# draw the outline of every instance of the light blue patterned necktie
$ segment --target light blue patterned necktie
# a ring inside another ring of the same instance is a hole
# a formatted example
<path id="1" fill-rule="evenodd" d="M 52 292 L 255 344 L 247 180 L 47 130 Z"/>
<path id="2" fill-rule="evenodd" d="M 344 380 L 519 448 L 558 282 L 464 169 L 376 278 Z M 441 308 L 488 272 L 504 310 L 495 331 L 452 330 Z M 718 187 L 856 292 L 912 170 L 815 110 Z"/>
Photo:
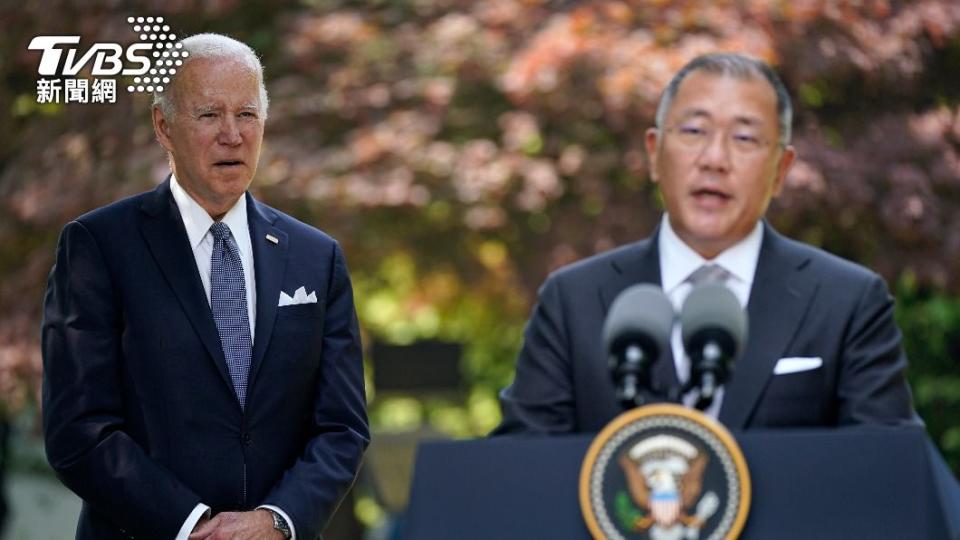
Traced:
<path id="1" fill-rule="evenodd" d="M 211 259 L 211 307 L 227 365 L 240 405 L 244 408 L 248 376 L 251 363 L 252 343 L 248 312 L 244 274 L 238 247 L 228 226 L 220 221 L 212 225 L 210 229 L 214 239 L 214 244 Z"/>
<path id="2" fill-rule="evenodd" d="M 724 284 L 730 278 L 731 274 L 724 268 L 717 264 L 712 263 L 708 263 L 701 266 L 685 280 L 690 283 L 695 287 L 702 284 L 715 284 L 713 283 Z"/>

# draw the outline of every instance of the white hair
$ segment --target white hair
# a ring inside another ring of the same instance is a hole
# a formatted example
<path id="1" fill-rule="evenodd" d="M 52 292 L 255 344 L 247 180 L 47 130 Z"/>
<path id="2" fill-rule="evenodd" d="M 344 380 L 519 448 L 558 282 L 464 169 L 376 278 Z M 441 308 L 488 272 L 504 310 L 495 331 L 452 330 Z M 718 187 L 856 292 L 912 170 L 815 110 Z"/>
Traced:
<path id="1" fill-rule="evenodd" d="M 186 66 L 194 60 L 203 59 L 239 60 L 246 64 L 255 74 L 257 78 L 259 94 L 259 111 L 262 119 L 266 121 L 269 105 L 268 95 L 264 84 L 263 67 L 255 52 L 247 45 L 230 37 L 213 33 L 203 33 L 184 38 L 178 42 L 177 49 L 186 53 L 182 59 L 182 65 L 178 67 L 177 72 L 181 73 Z M 170 83 L 160 92 L 154 92 L 152 105 L 159 108 L 168 121 L 173 121 L 176 113 L 174 94 L 178 76 L 174 75 Z"/>

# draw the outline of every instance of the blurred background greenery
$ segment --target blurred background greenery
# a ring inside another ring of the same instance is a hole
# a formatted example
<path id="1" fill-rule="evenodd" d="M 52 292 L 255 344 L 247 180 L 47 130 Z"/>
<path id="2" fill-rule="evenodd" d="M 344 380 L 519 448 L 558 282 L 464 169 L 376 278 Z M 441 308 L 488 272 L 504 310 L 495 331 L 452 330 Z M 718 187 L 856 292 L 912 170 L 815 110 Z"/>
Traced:
<path id="1" fill-rule="evenodd" d="M 264 61 L 271 106 L 260 169 L 252 190 L 263 200 L 329 232 L 342 242 L 350 263 L 366 341 L 402 345 L 433 339 L 463 343 L 461 391 L 451 394 L 379 393 L 370 380 L 371 419 L 379 434 L 429 430 L 438 436 L 482 436 L 500 421 L 496 392 L 510 381 L 524 323 L 545 274 L 564 264 L 647 235 L 659 218 L 660 206 L 641 145 L 662 88 L 674 71 L 695 55 L 720 49 L 751 53 L 772 63 L 781 74 L 795 100 L 795 142 L 800 158 L 768 217 L 779 230 L 880 271 L 892 287 L 911 365 L 909 375 L 920 414 L 955 472 L 960 470 L 960 103 L 960 5 L 951 0 L 638 0 L 586 2 L 531 0 L 234 1 L 80 1 L 20 2 L 0 0 L 0 277 L 0 416 L 15 420 L 24 443 L 37 442 L 36 407 L 41 372 L 38 345 L 41 299 L 59 229 L 69 220 L 92 208 L 154 186 L 168 173 L 164 156 L 152 137 L 147 96 L 120 91 L 116 105 L 37 105 L 38 52 L 26 49 L 35 35 L 82 34 L 85 45 L 99 40 L 127 44 L 137 39 L 125 21 L 127 15 L 162 15 L 180 36 L 209 30 L 230 35 L 251 45 Z M 377 498 L 361 493 L 353 509 L 367 526 L 383 523 L 386 513 Z"/>

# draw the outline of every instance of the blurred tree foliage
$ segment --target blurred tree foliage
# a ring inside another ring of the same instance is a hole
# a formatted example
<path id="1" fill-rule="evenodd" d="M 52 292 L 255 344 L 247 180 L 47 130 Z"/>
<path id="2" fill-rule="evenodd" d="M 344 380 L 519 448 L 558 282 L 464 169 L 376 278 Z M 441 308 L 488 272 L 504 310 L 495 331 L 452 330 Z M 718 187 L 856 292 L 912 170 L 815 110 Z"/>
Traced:
<path id="1" fill-rule="evenodd" d="M 481 434 L 498 422 L 495 391 L 509 382 L 525 319 L 546 272 L 582 257 L 646 235 L 659 218 L 660 204 L 648 177 L 641 142 L 663 85 L 681 65 L 699 53 L 725 49 L 753 53 L 776 66 L 796 100 L 795 143 L 801 155 L 769 217 L 781 231 L 872 267 L 885 276 L 897 294 L 917 403 L 935 438 L 960 471 L 960 375 L 956 359 L 960 342 L 960 31 L 960 5 L 950 0 L 637 0 L 585 2 L 530 0 L 451 0 L 147 1 L 134 6 L 115 1 L 24 3 L 3 0 L 0 39 L 0 112 L 4 119 L 0 137 L 0 395 L 10 411 L 33 399 L 39 379 L 38 329 L 41 298 L 58 231 L 66 221 L 96 206 L 153 186 L 167 174 L 165 160 L 151 133 L 146 96 L 122 93 L 116 105 L 38 106 L 35 99 L 38 53 L 26 49 L 33 35 L 81 34 L 85 41 L 132 42 L 126 15 L 163 15 L 178 33 L 225 32 L 250 44 L 263 56 L 272 101 L 264 152 L 254 190 L 264 200 L 332 233 L 343 242 L 355 277 L 360 314 L 368 337 L 403 343 L 423 338 L 454 339 L 467 344 L 464 370 L 472 388 L 460 402 L 381 399 L 373 417 L 384 427 L 402 427 L 428 421 L 455 435 Z"/>

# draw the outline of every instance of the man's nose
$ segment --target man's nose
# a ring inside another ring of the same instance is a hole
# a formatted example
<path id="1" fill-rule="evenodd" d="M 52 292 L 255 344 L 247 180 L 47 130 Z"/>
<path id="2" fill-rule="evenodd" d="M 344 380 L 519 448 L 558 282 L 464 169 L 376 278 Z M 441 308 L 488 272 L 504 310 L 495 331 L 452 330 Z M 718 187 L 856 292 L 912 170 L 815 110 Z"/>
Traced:
<path id="1" fill-rule="evenodd" d="M 239 123 L 235 117 L 228 115 L 226 115 L 221 123 L 218 135 L 218 143 L 229 146 L 236 146 L 242 143 L 242 138 Z"/>
<path id="2" fill-rule="evenodd" d="M 711 134 L 698 155 L 697 164 L 701 167 L 713 170 L 724 171 L 729 170 L 731 161 L 730 149 L 728 143 L 728 138 L 722 130 L 718 130 Z"/>

